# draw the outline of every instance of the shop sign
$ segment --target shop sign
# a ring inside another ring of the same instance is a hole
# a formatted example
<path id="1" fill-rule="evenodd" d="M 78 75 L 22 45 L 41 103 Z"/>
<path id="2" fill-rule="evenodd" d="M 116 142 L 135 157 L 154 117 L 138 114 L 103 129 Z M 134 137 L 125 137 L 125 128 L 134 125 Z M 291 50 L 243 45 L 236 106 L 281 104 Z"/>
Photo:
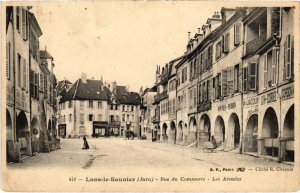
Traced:
<path id="1" fill-rule="evenodd" d="M 243 101 L 243 105 L 244 107 L 248 106 L 257 105 L 259 102 L 259 98 L 258 97 L 254 97 L 254 98 L 247 99 Z"/>
<path id="2" fill-rule="evenodd" d="M 249 110 L 248 113 L 248 117 L 249 117 L 253 114 L 257 114 L 258 112 L 258 108 L 256 106 L 254 110 Z"/>
<path id="3" fill-rule="evenodd" d="M 232 109 L 236 108 L 236 102 L 232 102 L 234 103 L 230 103 L 227 105 L 222 105 L 218 107 L 218 111 L 226 111 L 226 109 Z"/>
<path id="4" fill-rule="evenodd" d="M 261 96 L 261 103 L 262 105 L 265 104 L 271 103 L 276 101 L 277 100 L 276 97 L 276 91 L 272 91 L 274 92 L 271 92 L 265 95 Z"/>
<path id="5" fill-rule="evenodd" d="M 282 100 L 286 100 L 294 97 L 294 85 L 291 86 L 283 88 L 281 94 L 282 92 Z"/>

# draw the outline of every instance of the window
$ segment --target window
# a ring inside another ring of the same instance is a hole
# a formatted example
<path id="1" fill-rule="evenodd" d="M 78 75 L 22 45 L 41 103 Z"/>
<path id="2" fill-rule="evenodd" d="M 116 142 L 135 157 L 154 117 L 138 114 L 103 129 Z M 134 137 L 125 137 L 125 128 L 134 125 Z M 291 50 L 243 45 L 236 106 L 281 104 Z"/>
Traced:
<path id="1" fill-rule="evenodd" d="M 89 101 L 89 108 L 93 108 L 93 101 Z"/>
<path id="2" fill-rule="evenodd" d="M 16 28 L 18 31 L 19 33 L 20 31 L 20 8 L 18 5 L 16 8 Z"/>
<path id="3" fill-rule="evenodd" d="M 208 53 L 207 52 L 208 58 L 208 62 L 207 66 L 209 69 L 212 65 L 212 46 L 213 45 L 209 46 L 207 51 Z"/>
<path id="4" fill-rule="evenodd" d="M 289 35 L 286 36 L 286 39 L 284 45 L 284 67 L 283 72 L 284 70 L 284 76 L 283 76 L 285 80 L 288 79 L 292 78 L 294 74 L 294 36 L 293 36 L 289 34 Z"/>
<path id="5" fill-rule="evenodd" d="M 238 64 L 234 66 L 234 93 L 240 92 L 239 91 L 239 86 L 240 88 L 239 84 L 239 80 L 240 76 L 239 75 L 240 69 L 239 68 L 239 64 Z"/>
<path id="6" fill-rule="evenodd" d="M 223 97 L 228 95 L 228 90 L 227 87 L 228 89 L 227 85 L 228 87 L 227 83 L 228 85 L 227 79 L 228 81 L 227 76 L 227 69 L 223 69 L 225 70 L 222 70 L 222 95 Z"/>
<path id="7" fill-rule="evenodd" d="M 40 90 L 40 91 L 44 92 L 44 74 L 42 73 L 40 73 L 40 85 L 39 83 L 40 87 L 39 86 Z"/>
<path id="8" fill-rule="evenodd" d="M 229 67 L 227 71 L 227 93 L 229 94 L 233 94 L 234 92 L 234 87 L 233 89 L 234 85 L 234 67 Z"/>
<path id="9" fill-rule="evenodd" d="M 221 42 L 223 41 L 219 41 L 216 45 L 216 59 L 217 61 L 220 57 L 221 59 L 222 53 L 222 46 L 221 45 L 222 43 Z"/>
<path id="10" fill-rule="evenodd" d="M 80 101 L 80 109 L 83 109 L 84 103 L 84 101 Z"/>
<path id="11" fill-rule="evenodd" d="M 98 108 L 102 108 L 102 101 L 98 101 Z"/>
<path id="12" fill-rule="evenodd" d="M 89 114 L 88 116 L 88 120 L 91 121 L 93 121 L 93 114 Z"/>
<path id="13" fill-rule="evenodd" d="M 22 71 L 21 57 L 18 53 L 18 57 L 17 72 L 18 73 L 17 84 L 20 88 L 21 86 L 22 74 L 21 69 Z"/>
<path id="14" fill-rule="evenodd" d="M 98 121 L 102 121 L 102 115 L 100 114 L 98 114 Z"/>
<path id="15" fill-rule="evenodd" d="M 66 117 L 67 116 L 63 115 L 63 120 L 64 124 L 66 121 Z"/>
<path id="16" fill-rule="evenodd" d="M 178 72 L 177 79 L 177 86 L 179 86 L 181 82 L 180 76 L 181 78 L 181 74 L 182 73 Z"/>
<path id="17" fill-rule="evenodd" d="M 256 83 L 257 79 L 256 81 L 257 71 L 257 67 L 256 63 L 251 63 L 249 66 L 249 90 L 256 90 Z"/>
<path id="18" fill-rule="evenodd" d="M 222 92 L 221 87 L 222 83 L 221 85 L 222 81 L 221 83 L 221 73 L 218 73 L 216 77 L 216 81 L 215 79 L 216 83 L 215 85 L 216 89 L 215 87 L 216 91 L 216 97 L 218 100 L 221 96 L 221 90 Z"/>
<path id="19" fill-rule="evenodd" d="M 240 39 L 241 31 L 240 33 L 241 29 L 241 24 L 239 23 L 235 25 L 234 28 L 234 45 L 236 46 L 240 44 Z"/>
<path id="20" fill-rule="evenodd" d="M 243 91 L 246 92 L 248 91 L 248 68 L 246 67 L 244 68 L 243 69 Z"/>
<path id="21" fill-rule="evenodd" d="M 69 114 L 69 122 L 73 121 L 72 120 L 72 114 Z"/>
<path id="22" fill-rule="evenodd" d="M 84 114 L 80 114 L 80 124 L 83 125 L 84 123 Z"/>
<path id="23" fill-rule="evenodd" d="M 194 91 L 193 98 L 193 107 L 196 107 L 197 105 L 197 97 L 196 96 L 197 92 L 197 88 L 195 86 L 193 90 Z"/>
<path id="24" fill-rule="evenodd" d="M 124 113 L 125 109 L 125 105 L 122 106 L 122 110 Z"/>
<path id="25" fill-rule="evenodd" d="M 27 40 L 27 11 L 24 9 L 20 9 L 22 10 L 21 14 L 22 12 L 22 36 L 24 40 Z"/>
<path id="26" fill-rule="evenodd" d="M 127 121 L 129 121 L 129 115 L 127 115 Z"/>
<path id="27" fill-rule="evenodd" d="M 11 44 L 8 42 L 7 41 L 6 48 L 6 76 L 9 81 L 10 77 L 11 71 L 10 73 L 11 66 Z"/>
<path id="28" fill-rule="evenodd" d="M 229 50 L 229 34 L 230 36 L 229 32 L 227 33 L 226 34 L 222 36 L 223 44 L 223 53 L 227 53 Z"/>
<path id="29" fill-rule="evenodd" d="M 72 108 L 72 101 L 68 101 L 68 108 Z"/>
<path id="30" fill-rule="evenodd" d="M 44 76 L 44 91 L 45 89 L 44 94 L 45 99 L 46 98 L 48 93 L 48 85 L 47 76 Z"/>
<path id="31" fill-rule="evenodd" d="M 125 121 L 125 114 L 123 114 L 122 117 L 122 121 Z"/>
<path id="32" fill-rule="evenodd" d="M 134 111 L 134 106 L 131 106 L 131 111 Z"/>

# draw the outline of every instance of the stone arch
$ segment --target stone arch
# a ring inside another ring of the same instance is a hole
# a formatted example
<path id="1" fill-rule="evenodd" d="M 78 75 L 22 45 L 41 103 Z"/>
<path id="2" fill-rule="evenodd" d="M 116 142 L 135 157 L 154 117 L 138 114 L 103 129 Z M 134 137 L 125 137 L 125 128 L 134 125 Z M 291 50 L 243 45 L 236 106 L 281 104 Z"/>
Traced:
<path id="1" fill-rule="evenodd" d="M 244 152 L 253 152 L 257 153 L 258 149 L 257 139 L 258 137 L 258 114 L 252 114 L 249 118 L 247 122 L 245 133 L 243 141 L 244 141 Z"/>
<path id="2" fill-rule="evenodd" d="M 199 126 L 199 143 L 203 143 L 209 141 L 210 141 L 211 133 L 211 125 L 209 117 L 207 114 L 203 114 L 200 119 Z"/>
<path id="3" fill-rule="evenodd" d="M 279 135 L 279 130 L 278 121 L 275 110 L 271 107 L 269 107 L 266 111 L 263 118 L 262 127 L 262 133 L 261 137 L 265 139 L 262 142 L 262 154 L 269 155 L 273 157 L 274 155 L 274 157 L 278 156 L 278 143 L 276 143 L 277 139 Z"/>
<path id="4" fill-rule="evenodd" d="M 16 131 L 17 141 L 20 138 L 26 137 L 26 132 L 28 131 L 29 127 L 29 126 L 26 115 L 25 114 L 22 110 L 17 117 L 16 126 Z"/>
<path id="5" fill-rule="evenodd" d="M 175 144 L 176 142 L 176 125 L 174 121 L 171 121 L 170 126 L 169 139 L 169 143 Z"/>
<path id="6" fill-rule="evenodd" d="M 8 110 L 7 108 L 6 111 L 6 129 L 7 135 L 6 133 L 7 137 L 7 140 L 13 140 L 13 132 L 12 127 L 13 129 L 12 123 L 12 119 L 9 111 Z"/>
<path id="7" fill-rule="evenodd" d="M 225 141 L 225 124 L 223 118 L 220 116 L 218 116 L 215 121 L 214 131 L 214 135 L 213 135 L 216 141 L 217 145 L 221 145 L 223 141 L 224 143 Z"/>
<path id="8" fill-rule="evenodd" d="M 178 126 L 177 133 L 176 142 L 182 142 L 183 140 L 183 130 L 184 128 L 183 121 L 179 121 Z"/>
<path id="9" fill-rule="evenodd" d="M 163 123 L 162 128 L 162 134 L 161 135 L 163 140 L 166 141 L 168 140 L 168 136 L 167 133 L 168 127 L 166 123 Z"/>
<path id="10" fill-rule="evenodd" d="M 189 129 L 188 133 L 187 142 L 189 144 L 195 142 L 197 139 L 197 123 L 195 117 L 191 117 L 189 124 Z"/>
<path id="11" fill-rule="evenodd" d="M 283 142 L 285 143 L 283 151 L 284 151 L 283 158 L 284 161 L 294 161 L 294 123 L 295 123 L 294 116 L 294 105 L 292 105 L 289 109 L 286 115 L 285 115 L 283 127 L 283 134 L 282 138 L 286 141 Z"/>
<path id="12" fill-rule="evenodd" d="M 231 141 L 232 147 L 229 148 L 232 149 L 238 147 L 239 147 L 241 134 L 240 129 L 240 124 L 239 119 L 236 113 L 232 113 L 229 118 L 228 125 L 228 131 L 232 134 L 228 136 L 232 136 L 232 139 L 229 140 L 228 138 L 227 142 L 230 143 Z"/>

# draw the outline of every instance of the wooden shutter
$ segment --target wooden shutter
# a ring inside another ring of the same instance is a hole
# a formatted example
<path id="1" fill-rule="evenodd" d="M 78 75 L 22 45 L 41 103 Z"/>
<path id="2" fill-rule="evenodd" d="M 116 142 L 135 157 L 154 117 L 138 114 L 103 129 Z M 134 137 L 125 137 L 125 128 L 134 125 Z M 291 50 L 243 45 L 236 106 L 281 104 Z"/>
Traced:
<path id="1" fill-rule="evenodd" d="M 264 56 L 265 57 L 264 60 L 264 70 L 263 73 L 264 71 L 263 77 L 264 75 L 264 88 L 266 89 L 268 85 L 268 77 L 267 66 L 268 62 L 267 55 L 266 53 Z"/>
<path id="2" fill-rule="evenodd" d="M 282 68 L 283 74 L 283 80 L 282 78 L 283 81 L 286 80 L 286 70 L 287 56 L 287 41 L 285 41 L 284 44 L 284 56 L 283 69 Z"/>
<path id="3" fill-rule="evenodd" d="M 10 49 L 11 51 L 10 47 L 10 43 L 8 41 L 6 44 L 6 76 L 9 81 L 10 77 L 10 62 L 11 64 L 10 60 L 11 62 Z"/>
<path id="4" fill-rule="evenodd" d="M 227 86 L 228 84 L 227 88 L 228 86 L 227 90 L 228 94 L 233 94 L 234 88 L 233 89 L 234 85 L 234 67 L 229 67 L 227 71 Z"/>
<path id="5" fill-rule="evenodd" d="M 241 24 L 239 23 L 235 25 L 234 28 L 234 45 L 236 46 L 240 44 L 240 29 L 241 31 L 240 27 L 241 29 Z"/>
<path id="6" fill-rule="evenodd" d="M 287 79 L 291 78 L 291 37 L 290 33 L 287 37 L 287 46 L 286 59 L 287 57 L 286 66 L 286 77 Z"/>
<path id="7" fill-rule="evenodd" d="M 227 53 L 229 50 L 229 34 L 230 36 L 229 32 L 224 35 L 223 36 L 223 53 Z"/>
<path id="8" fill-rule="evenodd" d="M 44 92 L 44 80 L 43 73 L 40 73 L 40 91 Z"/>
<path id="9" fill-rule="evenodd" d="M 31 69 L 30 71 L 30 92 L 32 97 L 34 97 L 34 80 L 35 78 L 34 73 Z"/>
<path id="10" fill-rule="evenodd" d="M 22 85 L 23 89 L 26 89 L 26 83 L 27 85 L 26 76 L 26 63 L 25 58 L 22 58 L 22 65 L 23 71 L 22 72 L 23 80 Z"/>
<path id="11" fill-rule="evenodd" d="M 22 25 L 22 31 L 21 29 L 23 39 L 26 40 L 26 31 L 27 33 L 26 24 L 26 10 L 25 9 L 21 9 L 21 14 L 22 12 L 21 17 L 22 23 L 21 27 Z"/>
<path id="12" fill-rule="evenodd" d="M 228 93 L 227 92 L 227 70 L 222 70 L 222 92 L 221 93 L 224 98 L 225 95 L 226 97 Z"/>
<path id="13" fill-rule="evenodd" d="M 248 68 L 246 67 L 244 68 L 243 69 L 243 91 L 246 92 L 248 91 Z"/>
<path id="14" fill-rule="evenodd" d="M 47 99 L 48 93 L 48 88 L 47 77 L 48 76 L 44 75 L 44 98 Z"/>
<path id="15" fill-rule="evenodd" d="M 256 90 L 257 84 L 257 78 L 256 80 L 257 73 L 256 75 L 257 71 L 257 64 L 255 63 L 251 63 L 249 66 L 249 90 L 254 90 L 252 91 Z"/>
<path id="16" fill-rule="evenodd" d="M 276 84 L 276 80 L 277 68 L 277 49 L 273 49 L 272 52 L 272 74 L 271 81 L 272 85 Z"/>
<path id="17" fill-rule="evenodd" d="M 291 36 L 291 75 L 293 78 L 294 74 L 294 36 Z"/>

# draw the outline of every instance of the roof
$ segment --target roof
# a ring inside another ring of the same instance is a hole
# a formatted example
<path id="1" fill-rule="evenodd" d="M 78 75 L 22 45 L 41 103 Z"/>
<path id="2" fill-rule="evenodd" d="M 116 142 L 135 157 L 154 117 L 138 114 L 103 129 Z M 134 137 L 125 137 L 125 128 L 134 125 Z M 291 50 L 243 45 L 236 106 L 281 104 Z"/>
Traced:
<path id="1" fill-rule="evenodd" d="M 56 78 L 53 73 L 49 70 L 45 64 L 42 64 L 40 65 L 41 71 L 45 74 L 43 75 L 51 77 L 49 80 L 50 83 L 54 84 L 56 82 Z"/>
<path id="2" fill-rule="evenodd" d="M 53 58 L 50 53 L 46 50 L 40 50 L 40 58 L 45 59 L 52 59 L 53 61 Z"/>
<path id="3" fill-rule="evenodd" d="M 137 105 L 141 104 L 141 98 L 139 94 L 135 92 L 129 92 L 126 88 L 125 86 L 118 86 L 117 84 L 116 89 L 116 91 L 115 96 L 118 103 L 123 104 L 133 105 Z M 105 88 L 108 97 L 111 98 L 112 94 L 108 88 L 106 86 Z M 111 102 L 110 99 L 109 102 Z"/>
<path id="4" fill-rule="evenodd" d="M 61 80 L 63 81 L 59 81 L 57 86 L 56 89 L 58 94 L 62 96 L 63 95 L 66 93 L 65 85 L 68 84 L 72 84 L 70 81 L 66 80 Z"/>
<path id="5" fill-rule="evenodd" d="M 39 36 L 39 37 L 43 34 L 41 29 L 38 23 L 34 14 L 30 12 L 28 12 L 28 16 L 30 17 L 30 20 L 34 26 L 38 36 Z"/>
<path id="6" fill-rule="evenodd" d="M 108 97 L 103 85 L 102 81 L 99 80 L 95 80 L 87 79 L 85 84 L 81 79 L 78 79 L 66 93 L 63 97 L 62 97 L 60 102 L 71 100 L 108 100 Z"/>

